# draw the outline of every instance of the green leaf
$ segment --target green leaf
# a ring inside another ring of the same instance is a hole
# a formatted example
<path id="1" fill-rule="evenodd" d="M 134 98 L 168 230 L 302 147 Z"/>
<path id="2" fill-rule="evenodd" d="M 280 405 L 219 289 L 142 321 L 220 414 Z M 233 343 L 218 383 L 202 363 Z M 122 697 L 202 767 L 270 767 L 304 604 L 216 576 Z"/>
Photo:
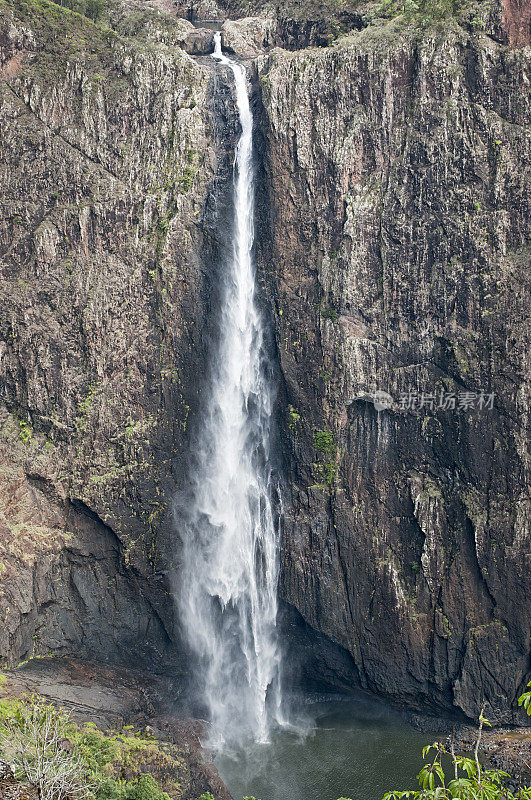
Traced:
<path id="1" fill-rule="evenodd" d="M 518 704 L 523 707 L 528 715 L 531 716 L 531 691 L 523 693 L 518 700 Z M 531 688 L 531 681 L 528 685 L 528 688 Z"/>

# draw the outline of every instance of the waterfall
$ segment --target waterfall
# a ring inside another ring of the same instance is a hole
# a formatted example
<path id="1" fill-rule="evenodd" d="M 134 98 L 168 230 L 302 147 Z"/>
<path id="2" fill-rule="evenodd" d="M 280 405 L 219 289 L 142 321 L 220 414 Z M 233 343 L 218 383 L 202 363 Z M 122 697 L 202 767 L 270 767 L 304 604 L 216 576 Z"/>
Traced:
<path id="1" fill-rule="evenodd" d="M 197 675 L 211 719 L 210 745 L 217 746 L 250 738 L 266 742 L 271 724 L 280 717 L 279 651 L 276 638 L 278 554 L 278 527 L 272 501 L 274 490 L 270 457 L 270 434 L 274 396 L 264 344 L 264 325 L 256 299 L 256 278 L 253 260 L 254 222 L 253 122 L 244 67 L 222 55 L 220 33 L 216 33 L 213 57 L 233 72 L 241 132 L 235 155 L 234 172 L 233 249 L 222 271 L 220 336 L 208 389 L 209 400 L 197 449 L 197 463 L 191 477 L 192 493 L 186 509 L 180 510 L 183 551 L 180 610 L 184 631 L 197 665 Z"/>

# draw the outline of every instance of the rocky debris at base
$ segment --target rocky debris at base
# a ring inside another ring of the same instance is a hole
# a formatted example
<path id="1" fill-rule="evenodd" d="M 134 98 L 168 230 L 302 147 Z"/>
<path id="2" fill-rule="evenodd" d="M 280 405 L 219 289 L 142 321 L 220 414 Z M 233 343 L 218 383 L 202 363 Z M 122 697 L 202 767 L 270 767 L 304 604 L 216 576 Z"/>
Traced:
<path id="1" fill-rule="evenodd" d="M 14 771 L 12 766 L 7 762 L 0 759 L 0 781 L 9 781 L 14 779 Z"/>
<path id="2" fill-rule="evenodd" d="M 18 781 L 0 781 L 0 800 L 38 800 L 39 797 L 37 788 L 29 784 L 16 782 Z"/>
<path id="3" fill-rule="evenodd" d="M 232 800 L 216 769 L 202 749 L 201 742 L 204 726 L 201 722 L 179 714 L 174 699 L 180 694 L 170 678 L 71 659 L 44 658 L 28 662 L 20 668 L 4 673 L 7 681 L 0 686 L 0 699 L 34 692 L 68 711 L 76 724 L 93 723 L 102 731 L 119 730 L 131 725 L 135 730 L 146 729 L 160 744 L 166 758 L 155 757 L 149 761 L 138 765 L 144 773 L 149 771 L 166 792 L 165 778 L 178 779 L 182 792 L 179 800 L 194 800 L 202 794 L 210 792 L 216 800 Z M 36 800 L 37 795 L 31 794 L 32 788 L 3 778 L 0 761 L 0 800 Z M 120 778 L 130 780 L 136 776 L 134 763 L 131 774 L 123 773 Z M 164 775 L 164 768 L 171 768 L 172 775 Z M 12 784 L 19 793 L 10 793 Z"/>
<path id="4" fill-rule="evenodd" d="M 0 759 L 0 800 L 38 800 L 38 791 L 36 787 L 29 784 L 17 782 L 14 776 L 14 771 L 12 766 L 8 763 Z"/>
<path id="5" fill-rule="evenodd" d="M 531 730 L 524 728 L 497 728 L 483 731 L 479 751 L 485 755 L 488 766 L 505 771 L 516 778 L 521 775 L 526 778 L 531 775 Z M 477 739 L 477 729 L 467 726 L 459 730 L 455 736 L 455 749 L 462 749 L 466 752 L 472 749 Z"/>

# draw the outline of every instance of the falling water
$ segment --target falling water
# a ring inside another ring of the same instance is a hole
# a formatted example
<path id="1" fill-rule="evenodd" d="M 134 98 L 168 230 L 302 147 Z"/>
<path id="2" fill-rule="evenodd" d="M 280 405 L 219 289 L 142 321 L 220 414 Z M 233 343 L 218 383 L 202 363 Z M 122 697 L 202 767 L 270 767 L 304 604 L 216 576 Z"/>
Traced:
<path id="1" fill-rule="evenodd" d="M 209 388 L 209 403 L 198 447 L 197 466 L 192 477 L 193 495 L 181 521 L 184 548 L 180 608 L 186 636 L 197 661 L 197 672 L 211 720 L 210 744 L 217 746 L 251 737 L 266 742 L 270 725 L 280 716 L 279 653 L 276 640 L 278 532 L 273 506 L 269 432 L 271 426 L 273 394 L 264 344 L 263 322 L 256 300 L 256 279 L 252 253 L 254 234 L 253 120 L 247 89 L 245 67 L 222 55 L 220 34 L 216 33 L 213 57 L 233 72 L 241 131 L 234 163 L 233 251 L 224 268 L 219 344 Z"/>

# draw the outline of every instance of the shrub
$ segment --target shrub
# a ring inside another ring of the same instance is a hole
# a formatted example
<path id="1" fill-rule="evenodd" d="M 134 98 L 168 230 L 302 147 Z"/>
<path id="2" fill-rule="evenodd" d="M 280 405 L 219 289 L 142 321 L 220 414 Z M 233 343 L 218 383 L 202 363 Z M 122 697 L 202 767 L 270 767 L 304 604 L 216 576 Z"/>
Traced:
<path id="1" fill-rule="evenodd" d="M 288 422 L 288 426 L 291 430 L 295 430 L 301 420 L 301 416 L 299 412 L 295 409 L 293 405 L 289 405 L 287 418 Z"/>
<path id="2" fill-rule="evenodd" d="M 478 735 L 475 743 L 473 759 L 455 755 L 452 735 L 450 749 L 438 742 L 424 748 L 423 753 L 424 758 L 429 752 L 435 753 L 431 763 L 425 764 L 417 777 L 421 787 L 421 791 L 389 791 L 382 800 L 531 800 L 531 787 L 520 787 L 515 795 L 509 787 L 508 782 L 511 776 L 504 771 L 483 769 L 478 758 L 478 752 L 484 725 L 491 725 L 483 715 L 483 708 L 479 718 Z M 526 709 L 527 713 L 531 716 L 531 692 L 526 692 L 517 701 Z M 447 778 L 443 765 L 443 757 L 451 757 L 454 773 L 452 779 Z M 527 687 L 531 688 L 531 682 Z"/>
<path id="3" fill-rule="evenodd" d="M 95 21 L 100 17 L 105 8 L 105 0 L 85 0 L 85 16 Z"/>
<path id="4" fill-rule="evenodd" d="M 324 489 L 332 489 L 338 473 L 337 454 L 337 447 L 334 435 L 331 431 L 321 430 L 314 430 L 313 437 L 313 445 L 320 457 L 320 461 L 314 465 L 314 470 L 319 482 L 317 486 Z"/>
<path id="5" fill-rule="evenodd" d="M 522 694 L 518 701 L 519 706 L 523 707 L 528 715 L 531 716 L 531 691 L 529 691 Z M 527 688 L 531 690 L 531 686 L 531 682 L 527 684 Z"/>
<path id="6" fill-rule="evenodd" d="M 124 782 L 120 782 L 110 778 L 106 778 L 101 781 L 96 794 L 97 800 L 125 800 L 126 790 L 127 792 L 127 786 Z"/>
<path id="7" fill-rule="evenodd" d="M 125 796 L 125 800 L 170 800 L 169 795 L 161 790 L 153 777 L 148 774 L 144 774 L 135 781 L 128 784 Z"/>
<path id="8" fill-rule="evenodd" d="M 68 738 L 71 731 L 71 726 L 68 715 L 43 701 L 34 699 L 30 705 L 18 704 L 11 716 L 6 716 L 0 728 L 0 747 L 5 757 L 15 767 L 15 774 L 18 779 L 24 779 L 38 787 L 41 800 L 82 800 L 89 797 L 92 792 L 87 766 L 79 752 L 74 751 Z"/>
<path id="9" fill-rule="evenodd" d="M 411 22 L 422 25 L 428 25 L 448 20 L 458 15 L 464 9 L 464 4 L 458 0 L 379 0 L 370 9 L 365 16 L 366 22 L 370 22 L 376 18 L 391 19 L 401 15 L 406 22 Z"/>
<path id="10" fill-rule="evenodd" d="M 81 731 L 76 733 L 73 738 L 75 746 L 83 757 L 87 765 L 91 772 L 96 773 L 103 772 L 106 766 L 115 759 L 118 753 L 118 749 L 116 744 L 110 737 L 103 735 L 94 725 L 88 725 Z"/>
<path id="11" fill-rule="evenodd" d="M 59 0 L 59 5 L 63 6 L 88 18 L 95 22 L 99 19 L 106 7 L 106 3 L 105 0 L 63 0 Z"/>
<path id="12" fill-rule="evenodd" d="M 171 800 L 168 794 L 160 789 L 155 779 L 148 773 L 139 772 L 132 781 L 116 780 L 113 776 L 114 768 L 125 760 L 135 766 L 135 755 L 146 754 L 147 750 L 154 747 L 152 738 L 133 733 L 126 726 L 120 734 L 104 734 L 91 723 L 79 728 L 73 724 L 68 714 L 35 695 L 25 699 L 0 699 L 0 755 L 14 766 L 17 779 L 25 780 L 38 786 L 41 800 L 83 800 L 90 797 L 96 800 Z"/>
<path id="13" fill-rule="evenodd" d="M 24 420 L 18 419 L 19 429 L 19 439 L 25 444 L 31 442 L 33 435 L 33 430 L 30 424 Z"/>
<path id="14" fill-rule="evenodd" d="M 322 318 L 327 319 L 334 323 L 338 320 L 339 316 L 337 311 L 330 307 L 321 307 L 320 311 Z"/>
<path id="15" fill-rule="evenodd" d="M 148 774 L 144 774 L 134 781 L 129 782 L 119 781 L 109 778 L 103 780 L 98 788 L 96 795 L 97 800 L 171 800 L 168 794 L 160 789 L 154 778 Z"/>

